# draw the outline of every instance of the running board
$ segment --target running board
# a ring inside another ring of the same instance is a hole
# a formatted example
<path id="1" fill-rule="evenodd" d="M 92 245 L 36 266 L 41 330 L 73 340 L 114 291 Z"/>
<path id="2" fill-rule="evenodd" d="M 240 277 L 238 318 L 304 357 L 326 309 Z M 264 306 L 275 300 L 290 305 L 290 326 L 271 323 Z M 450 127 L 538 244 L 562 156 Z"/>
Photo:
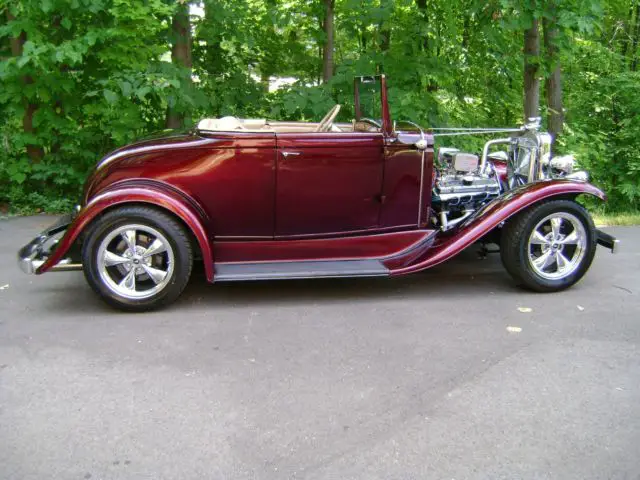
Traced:
<path id="1" fill-rule="evenodd" d="M 238 263 L 221 263 L 215 264 L 214 282 L 297 279 L 314 278 L 359 277 L 388 276 L 390 272 L 379 260 L 366 260 L 320 261 L 278 262 Z"/>

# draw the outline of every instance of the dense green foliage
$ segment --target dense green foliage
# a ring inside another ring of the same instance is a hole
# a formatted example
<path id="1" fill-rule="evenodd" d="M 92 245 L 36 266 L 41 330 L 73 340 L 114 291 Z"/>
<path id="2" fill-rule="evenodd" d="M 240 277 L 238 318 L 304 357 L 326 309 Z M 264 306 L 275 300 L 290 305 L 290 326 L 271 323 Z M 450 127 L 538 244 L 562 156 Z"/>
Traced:
<path id="1" fill-rule="evenodd" d="M 487 1 L 399 0 L 335 0 L 334 76 L 322 84 L 322 47 L 327 37 L 323 25 L 326 0 L 208 0 L 191 3 L 192 67 L 171 60 L 171 45 L 175 42 L 172 19 L 181 3 L 169 0 L 0 0 L 0 114 L 4 120 L 0 128 L 0 204 L 9 204 L 14 211 L 30 209 L 61 210 L 76 202 L 86 173 L 102 154 L 135 138 L 165 128 L 168 109 L 178 113 L 187 128 L 200 117 L 225 115 L 318 120 L 335 103 L 343 104 L 342 120 L 352 118 L 352 77 L 357 74 L 385 72 L 389 79 L 392 116 L 430 126 L 515 126 L 523 121 L 523 33 L 534 19 L 552 19 L 560 33 L 556 40 L 564 83 L 565 128 L 556 150 L 577 153 L 579 161 L 592 172 L 595 182 L 607 190 L 614 210 L 640 207 L 640 76 L 639 72 L 640 0 Z M 294 78 L 294 84 L 269 91 L 269 79 Z M 476 148 L 481 140 L 460 138 L 446 142 Z M 540 77 L 546 76 L 555 65 L 539 57 Z"/>

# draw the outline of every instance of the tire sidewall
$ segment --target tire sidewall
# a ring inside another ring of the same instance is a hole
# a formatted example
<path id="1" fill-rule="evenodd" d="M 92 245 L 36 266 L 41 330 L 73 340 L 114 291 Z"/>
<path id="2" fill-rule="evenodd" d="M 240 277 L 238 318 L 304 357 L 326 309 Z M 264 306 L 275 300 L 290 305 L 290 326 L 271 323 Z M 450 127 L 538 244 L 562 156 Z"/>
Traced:
<path id="1" fill-rule="evenodd" d="M 176 223 L 165 215 L 148 208 L 144 208 L 144 214 L 134 207 L 132 207 L 105 213 L 91 228 L 82 248 L 83 269 L 87 280 L 90 285 L 108 304 L 127 311 L 138 311 L 154 309 L 172 302 L 179 296 L 187 282 L 191 272 L 192 257 L 189 245 L 184 242 L 184 233 Z M 112 291 L 104 282 L 99 272 L 97 253 L 101 243 L 111 231 L 127 224 L 135 224 L 152 227 L 164 235 L 173 250 L 174 260 L 174 267 L 170 280 L 164 288 L 152 296 L 140 299 L 125 298 Z"/>
<path id="2" fill-rule="evenodd" d="M 589 268 L 595 255 L 596 247 L 596 236 L 593 221 L 587 211 L 576 202 L 568 200 L 554 201 L 540 205 L 525 223 L 517 245 L 517 262 L 520 266 L 519 276 L 525 284 L 538 286 L 541 291 L 557 291 L 565 289 L 573 285 L 583 277 Z M 587 235 L 586 246 L 586 252 L 579 265 L 571 274 L 559 279 L 549 279 L 538 275 L 530 264 L 529 257 L 529 238 L 533 230 L 541 220 L 551 214 L 565 212 L 574 215 L 582 224 Z"/>

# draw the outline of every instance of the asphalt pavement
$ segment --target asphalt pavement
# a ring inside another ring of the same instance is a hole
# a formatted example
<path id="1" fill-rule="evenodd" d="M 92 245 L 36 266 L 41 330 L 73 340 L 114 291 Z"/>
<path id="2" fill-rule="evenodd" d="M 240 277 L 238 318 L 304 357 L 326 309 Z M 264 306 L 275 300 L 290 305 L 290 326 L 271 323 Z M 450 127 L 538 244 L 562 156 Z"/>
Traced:
<path id="1" fill-rule="evenodd" d="M 109 309 L 91 291 L 80 272 L 26 276 L 18 270 L 15 251 L 55 218 L 43 216 L 0 220 L 0 479 L 7 479 L 489 479 L 640 479 L 640 227 L 607 228 L 623 241 L 620 255 L 613 255 L 601 247 L 587 276 L 575 287 L 559 294 L 535 294 L 516 288 L 495 254 L 480 261 L 474 248 L 425 273 L 393 279 L 349 279 L 207 285 L 202 273 L 197 274 L 179 301 L 167 310 L 145 314 L 125 314 Z"/>

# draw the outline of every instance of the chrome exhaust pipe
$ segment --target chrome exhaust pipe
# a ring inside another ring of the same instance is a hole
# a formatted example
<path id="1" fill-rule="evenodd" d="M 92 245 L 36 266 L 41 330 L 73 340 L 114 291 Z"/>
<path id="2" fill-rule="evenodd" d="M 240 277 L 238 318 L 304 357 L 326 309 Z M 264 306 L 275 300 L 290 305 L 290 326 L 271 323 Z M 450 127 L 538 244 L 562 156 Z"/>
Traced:
<path id="1" fill-rule="evenodd" d="M 51 267 L 49 271 L 55 272 L 59 272 L 78 271 L 82 270 L 82 264 L 78 263 L 63 263 L 61 262 L 55 265 L 56 266 Z"/>

